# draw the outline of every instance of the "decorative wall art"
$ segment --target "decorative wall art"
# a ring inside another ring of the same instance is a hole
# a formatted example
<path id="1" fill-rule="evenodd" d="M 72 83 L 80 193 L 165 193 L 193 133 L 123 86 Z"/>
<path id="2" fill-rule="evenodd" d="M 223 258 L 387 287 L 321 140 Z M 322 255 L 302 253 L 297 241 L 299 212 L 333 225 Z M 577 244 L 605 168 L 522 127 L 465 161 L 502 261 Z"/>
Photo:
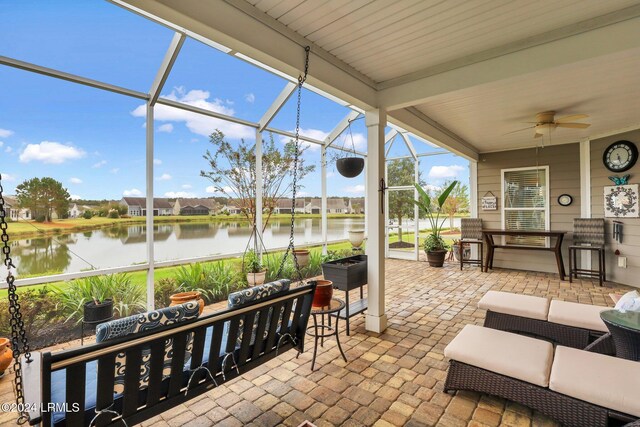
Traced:
<path id="1" fill-rule="evenodd" d="M 481 207 L 483 211 L 490 210 L 497 210 L 497 199 L 495 195 L 491 192 L 487 192 L 481 199 Z"/>
<path id="2" fill-rule="evenodd" d="M 605 217 L 628 218 L 636 218 L 640 216 L 638 193 L 639 184 L 629 184 L 631 185 L 608 186 L 604 187 L 604 203 Z"/>

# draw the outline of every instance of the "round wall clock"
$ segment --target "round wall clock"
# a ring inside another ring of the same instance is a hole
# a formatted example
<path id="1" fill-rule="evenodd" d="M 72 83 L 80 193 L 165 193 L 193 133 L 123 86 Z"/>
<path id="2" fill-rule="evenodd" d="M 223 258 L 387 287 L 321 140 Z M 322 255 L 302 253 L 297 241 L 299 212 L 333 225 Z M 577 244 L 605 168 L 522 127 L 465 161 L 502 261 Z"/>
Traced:
<path id="1" fill-rule="evenodd" d="M 612 143 L 604 152 L 603 157 L 603 163 L 607 169 L 613 172 L 623 172 L 633 167 L 638 159 L 638 150 L 636 146 L 633 142 L 622 140 Z"/>
<path id="2" fill-rule="evenodd" d="M 568 206 L 572 203 L 573 199 L 569 194 L 563 194 L 558 197 L 558 201 L 559 205 L 564 206 Z"/>

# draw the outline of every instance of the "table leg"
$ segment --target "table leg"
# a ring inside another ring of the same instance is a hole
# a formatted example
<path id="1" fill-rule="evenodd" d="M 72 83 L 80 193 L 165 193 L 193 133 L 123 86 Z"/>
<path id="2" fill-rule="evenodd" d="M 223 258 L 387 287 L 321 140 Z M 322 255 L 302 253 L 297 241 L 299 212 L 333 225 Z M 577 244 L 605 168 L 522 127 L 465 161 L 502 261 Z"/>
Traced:
<path id="1" fill-rule="evenodd" d="M 83 346 L 84 332 L 84 321 L 81 321 L 81 346 Z"/>
<path id="2" fill-rule="evenodd" d="M 321 330 L 323 331 L 322 336 L 320 341 L 321 343 L 321 347 L 323 347 L 324 343 L 324 339 L 325 321 L 325 317 L 324 313 L 322 314 L 321 315 L 321 322 L 322 326 Z"/>
<path id="3" fill-rule="evenodd" d="M 346 335 L 349 336 L 350 334 L 350 330 L 349 319 L 350 315 L 349 310 L 349 290 L 345 291 L 345 297 L 346 303 L 345 307 L 346 319 Z M 339 310 L 336 314 L 336 330 L 337 328 L 337 319 L 339 315 Z"/>
<path id="4" fill-rule="evenodd" d="M 311 370 L 313 371 L 314 369 L 316 359 L 318 344 L 318 338 L 319 340 L 318 331 L 318 327 L 317 322 L 316 315 L 312 315 L 313 319 L 314 327 L 314 350 L 313 354 Z"/>
<path id="5" fill-rule="evenodd" d="M 556 260 L 557 262 L 559 275 L 561 280 L 565 281 L 565 271 L 563 262 L 562 253 L 561 249 L 562 249 L 563 236 L 561 233 L 557 238 L 557 239 L 554 251 L 556 255 Z"/>
<path id="6" fill-rule="evenodd" d="M 344 361 L 347 362 L 347 359 L 343 351 L 339 340 L 338 327 L 338 322 L 340 310 L 336 313 L 337 315 L 335 323 L 335 333 L 337 345 Z"/>

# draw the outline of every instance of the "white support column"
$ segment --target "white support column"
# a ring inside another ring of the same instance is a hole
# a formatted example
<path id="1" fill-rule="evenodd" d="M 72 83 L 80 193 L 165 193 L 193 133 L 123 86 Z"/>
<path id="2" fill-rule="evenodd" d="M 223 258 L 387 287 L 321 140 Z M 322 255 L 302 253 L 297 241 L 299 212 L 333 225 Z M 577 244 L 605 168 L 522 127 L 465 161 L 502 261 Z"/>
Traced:
<path id="1" fill-rule="evenodd" d="M 255 219 L 256 227 L 256 236 L 257 242 L 263 241 L 263 169 L 262 165 L 263 147 L 262 133 L 260 130 L 256 130 L 255 146 L 256 166 L 256 201 L 255 199 L 256 207 L 256 215 Z M 261 258 L 262 254 L 262 244 L 257 244 L 259 255 Z"/>
<path id="2" fill-rule="evenodd" d="M 365 179 L 364 186 L 365 190 L 364 191 L 365 196 L 363 210 L 364 208 L 364 220 L 365 242 L 366 242 L 365 247 L 369 244 L 367 239 L 368 233 L 368 223 L 367 219 L 368 215 L 368 207 L 367 198 L 369 183 L 368 174 L 369 176 L 369 158 L 368 156 L 364 158 L 364 175 Z"/>
<path id="3" fill-rule="evenodd" d="M 419 261 L 419 255 L 420 251 L 419 242 L 419 210 L 418 206 L 414 204 L 414 234 L 415 256 L 415 261 Z M 414 182 L 419 184 L 419 160 L 416 156 L 414 160 L 415 169 Z M 418 194 L 418 190 L 414 188 L 414 200 L 417 200 L 419 196 Z"/>
<path id="4" fill-rule="evenodd" d="M 154 107 L 147 101 L 146 116 L 146 231 L 147 259 L 149 266 L 147 273 L 147 311 L 154 310 L 154 302 L 155 298 L 154 285 L 154 264 L 155 260 L 154 247 L 154 218 L 153 214 L 154 210 L 154 188 L 153 184 L 154 172 Z"/>
<path id="5" fill-rule="evenodd" d="M 469 189 L 470 195 L 469 202 L 470 218 L 478 218 L 478 188 L 477 184 L 478 166 L 478 162 L 471 160 L 469 162 Z M 471 245 L 471 259 L 479 259 L 479 245 Z"/>
<path id="6" fill-rule="evenodd" d="M 591 218 L 591 178 L 590 139 L 585 139 L 580 141 L 580 191 L 581 209 L 580 214 L 581 218 Z M 581 256 L 588 251 L 580 251 L 581 253 L 580 260 L 581 268 L 590 270 L 592 262 L 591 256 Z"/>
<path id="7" fill-rule="evenodd" d="M 366 330 L 377 332 L 383 332 L 387 326 L 387 320 L 385 308 L 385 260 L 384 256 L 385 248 L 384 216 L 382 212 L 382 200 L 379 190 L 380 181 L 384 176 L 385 166 L 384 149 L 386 118 L 386 111 L 376 109 L 365 112 L 365 121 L 367 129 L 367 141 L 368 145 L 367 154 L 368 165 L 366 198 L 367 212 L 368 237 L 366 251 L 368 258 L 368 308 L 365 323 Z"/>
<path id="8" fill-rule="evenodd" d="M 321 146 L 321 230 L 323 245 L 322 249 L 323 255 L 327 253 L 328 228 L 327 211 L 327 166 L 326 145 Z"/>

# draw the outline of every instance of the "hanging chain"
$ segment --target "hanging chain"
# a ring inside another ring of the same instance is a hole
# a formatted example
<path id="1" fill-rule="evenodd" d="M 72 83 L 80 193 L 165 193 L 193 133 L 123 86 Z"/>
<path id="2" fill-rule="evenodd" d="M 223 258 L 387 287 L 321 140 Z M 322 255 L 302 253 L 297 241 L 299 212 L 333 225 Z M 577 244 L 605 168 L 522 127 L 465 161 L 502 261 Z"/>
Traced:
<path id="1" fill-rule="evenodd" d="M 290 251 L 293 257 L 294 264 L 299 280 L 301 283 L 303 279 L 295 250 L 294 235 L 296 200 L 299 156 L 299 145 L 301 98 L 303 84 L 306 80 L 308 72 L 309 60 L 310 46 L 305 46 L 305 57 L 304 74 L 298 76 L 297 100 L 296 121 L 294 148 L 293 179 L 291 221 L 289 244 L 282 259 L 276 278 L 280 277 Z"/>
<path id="2" fill-rule="evenodd" d="M 15 279 L 12 273 L 11 269 L 15 267 L 11 258 L 9 242 L 9 236 L 7 232 L 8 224 L 6 220 L 5 200 L 3 199 L 4 190 L 2 186 L 2 178 L 0 174 L 0 224 L 2 247 L 3 262 L 7 269 L 7 279 L 8 291 L 11 334 L 11 346 L 13 351 L 14 363 L 14 371 L 15 375 L 14 379 L 15 393 L 17 408 L 24 408 L 24 399 L 22 378 L 21 349 L 24 353 L 27 363 L 31 363 L 31 356 L 28 342 L 20 309 L 19 298 L 16 291 Z M 17 423 L 21 425 L 28 421 L 28 417 L 26 412 L 19 412 Z"/>

